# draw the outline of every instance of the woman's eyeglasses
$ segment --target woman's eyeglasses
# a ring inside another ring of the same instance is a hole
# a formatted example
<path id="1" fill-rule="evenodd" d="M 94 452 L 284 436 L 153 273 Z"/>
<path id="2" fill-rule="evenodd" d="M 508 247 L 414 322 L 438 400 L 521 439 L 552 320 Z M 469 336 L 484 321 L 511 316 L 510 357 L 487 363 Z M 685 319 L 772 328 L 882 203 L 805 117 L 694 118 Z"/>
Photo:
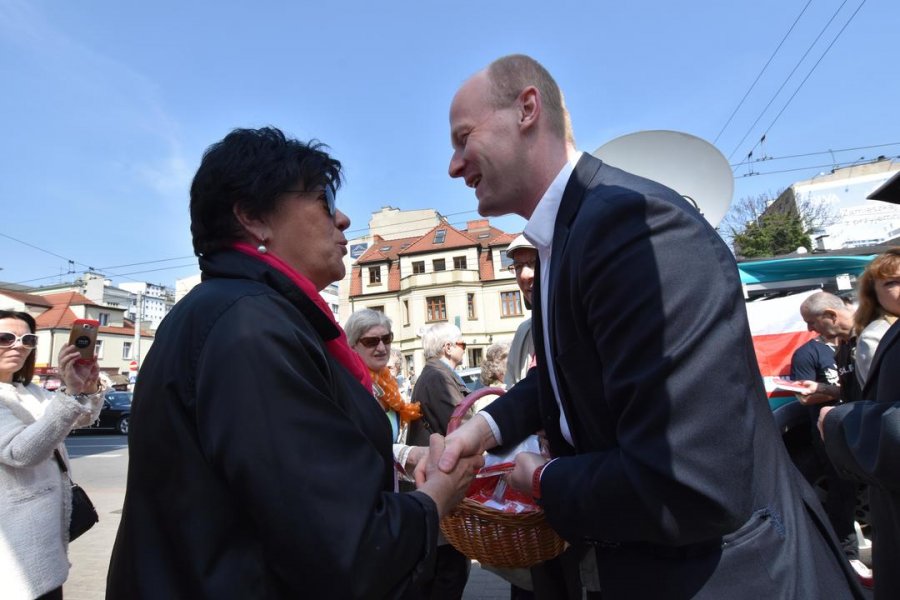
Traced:
<path id="1" fill-rule="evenodd" d="M 329 212 L 330 216 L 334 217 L 336 213 L 336 203 L 335 192 L 332 184 L 328 183 L 324 185 L 324 190 L 285 190 L 284 193 L 301 194 L 320 194 L 324 193 L 324 198 L 328 212 Z"/>
<path id="2" fill-rule="evenodd" d="M 373 348 L 377 347 L 379 343 L 383 343 L 386 346 L 391 344 L 393 339 L 393 333 L 389 333 L 381 336 L 376 336 L 360 337 L 357 342 L 368 348 Z"/>
<path id="3" fill-rule="evenodd" d="M 38 335 L 29 333 L 19 336 L 10 332 L 0 332 L 0 348 L 9 348 L 14 346 L 17 341 L 20 341 L 22 346 L 26 348 L 32 349 L 36 347 L 38 342 Z"/>

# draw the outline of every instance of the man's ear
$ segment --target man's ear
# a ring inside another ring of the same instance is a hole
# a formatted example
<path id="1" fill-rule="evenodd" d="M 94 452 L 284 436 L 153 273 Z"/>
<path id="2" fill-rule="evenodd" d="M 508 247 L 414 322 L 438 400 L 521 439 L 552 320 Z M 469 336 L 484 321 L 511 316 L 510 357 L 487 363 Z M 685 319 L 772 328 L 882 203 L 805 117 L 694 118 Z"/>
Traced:
<path id="1" fill-rule="evenodd" d="M 539 90 L 534 86 L 527 86 L 520 94 L 517 100 L 519 111 L 519 127 L 524 131 L 536 125 L 541 114 L 542 108 L 542 101 Z"/>
<path id="2" fill-rule="evenodd" d="M 271 238 L 271 231 L 267 224 L 261 219 L 251 216 L 246 212 L 236 203 L 232 209 L 236 219 L 248 234 L 260 242 L 265 242 Z"/>
<path id="3" fill-rule="evenodd" d="M 836 322 L 838 316 L 836 311 L 832 309 L 824 309 L 821 314 L 824 317 L 826 317 Z"/>

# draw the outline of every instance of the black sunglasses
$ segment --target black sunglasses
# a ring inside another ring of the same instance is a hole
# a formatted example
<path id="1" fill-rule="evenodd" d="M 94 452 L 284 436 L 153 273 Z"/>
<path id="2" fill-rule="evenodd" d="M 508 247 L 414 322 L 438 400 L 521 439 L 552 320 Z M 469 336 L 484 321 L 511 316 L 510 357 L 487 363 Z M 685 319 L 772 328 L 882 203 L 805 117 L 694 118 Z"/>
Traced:
<path id="1" fill-rule="evenodd" d="M 335 192 L 332 183 L 327 183 L 324 187 L 324 192 L 327 209 L 331 217 L 334 217 L 336 213 L 336 201 Z M 307 194 L 320 193 L 316 190 L 285 190 L 284 193 L 303 194 Z"/>
<path id="2" fill-rule="evenodd" d="M 19 336 L 11 332 L 0 332 L 0 348 L 9 348 L 14 346 L 17 341 L 21 341 L 21 345 L 26 348 L 33 349 L 37 346 L 38 340 L 38 335 L 30 333 Z"/>
<path id="3" fill-rule="evenodd" d="M 386 346 L 391 344 L 393 339 L 393 332 L 380 336 L 374 336 L 362 337 L 358 339 L 358 343 L 362 344 L 365 348 L 374 348 L 378 346 L 379 342 L 384 344 Z"/>

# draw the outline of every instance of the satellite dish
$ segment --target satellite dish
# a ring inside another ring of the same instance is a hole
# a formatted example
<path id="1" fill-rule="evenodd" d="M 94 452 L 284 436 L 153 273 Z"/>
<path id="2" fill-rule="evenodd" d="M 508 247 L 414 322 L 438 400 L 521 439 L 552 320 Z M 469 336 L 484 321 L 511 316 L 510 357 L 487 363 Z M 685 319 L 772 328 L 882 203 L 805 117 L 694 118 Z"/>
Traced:
<path id="1" fill-rule="evenodd" d="M 733 174 L 727 160 L 716 147 L 701 138 L 681 132 L 664 130 L 651 130 L 624 135 L 604 144 L 591 154 L 613 166 L 660 183 L 676 191 L 683 196 L 699 210 L 713 227 L 717 226 L 731 204 L 734 186 Z"/>

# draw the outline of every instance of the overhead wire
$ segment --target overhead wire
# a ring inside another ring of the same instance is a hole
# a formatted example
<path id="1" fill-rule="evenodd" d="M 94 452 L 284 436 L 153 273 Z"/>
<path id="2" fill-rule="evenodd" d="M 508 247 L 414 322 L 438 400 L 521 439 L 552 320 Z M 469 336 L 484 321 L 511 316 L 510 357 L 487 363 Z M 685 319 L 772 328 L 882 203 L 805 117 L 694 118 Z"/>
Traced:
<path id="1" fill-rule="evenodd" d="M 812 2 L 812 0 L 808 1 L 781 40 L 755 79 L 745 93 L 715 138 L 713 144 L 717 143 L 722 134 L 731 122 L 744 103 L 751 92 L 759 81 L 762 76 L 766 71 L 780 49 Z"/>
<path id="2" fill-rule="evenodd" d="M 728 156 L 729 161 L 753 130 L 777 98 L 784 88 L 827 30 L 848 1 L 844 0 L 835 11 L 798 61 L 771 98 L 741 139 Z M 748 159 L 754 149 L 758 146 L 760 142 L 759 142 L 748 152 Z M 761 138 L 764 139 L 765 135 L 769 130 L 767 128 Z M 800 87 L 804 84 L 809 75 L 801 83 Z M 843 30 L 838 33 L 838 38 Z M 791 97 L 792 100 L 797 92 Z M 816 70 L 814 65 L 813 70 Z"/>

